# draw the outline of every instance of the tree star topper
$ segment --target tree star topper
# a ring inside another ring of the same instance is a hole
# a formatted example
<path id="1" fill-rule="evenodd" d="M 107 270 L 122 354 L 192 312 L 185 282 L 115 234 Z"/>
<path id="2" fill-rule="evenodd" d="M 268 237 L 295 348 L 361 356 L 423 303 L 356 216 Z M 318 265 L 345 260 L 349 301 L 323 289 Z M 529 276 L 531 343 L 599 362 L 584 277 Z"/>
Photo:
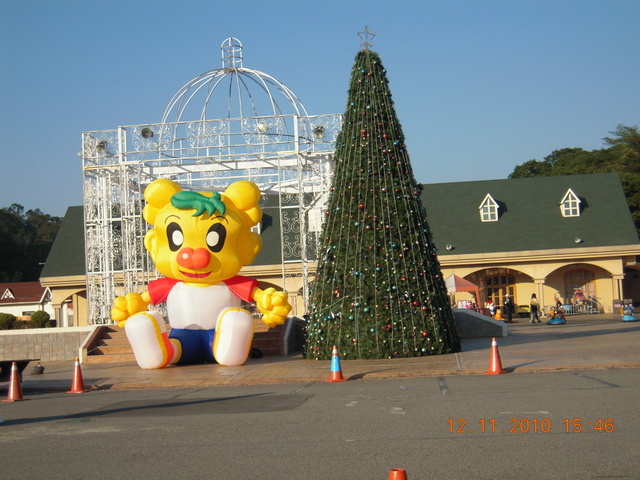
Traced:
<path id="1" fill-rule="evenodd" d="M 376 35 L 376 33 L 374 32 L 369 31 L 368 26 L 365 26 L 365 28 L 363 32 L 359 32 L 358 35 L 362 40 L 360 46 L 362 46 L 366 48 L 374 46 L 373 45 L 373 39 Z"/>

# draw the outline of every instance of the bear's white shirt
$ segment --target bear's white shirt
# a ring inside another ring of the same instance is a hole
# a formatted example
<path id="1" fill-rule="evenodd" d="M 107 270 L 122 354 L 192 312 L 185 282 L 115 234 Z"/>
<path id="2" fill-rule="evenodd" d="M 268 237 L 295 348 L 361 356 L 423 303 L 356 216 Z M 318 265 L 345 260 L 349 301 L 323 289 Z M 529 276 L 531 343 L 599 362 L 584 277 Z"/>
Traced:
<path id="1" fill-rule="evenodd" d="M 218 316 L 225 308 L 241 307 L 241 299 L 234 294 L 225 283 L 202 287 L 191 286 L 179 281 L 170 291 L 166 301 L 167 313 L 169 322 L 173 328 L 200 330 L 206 330 L 215 329 Z"/>

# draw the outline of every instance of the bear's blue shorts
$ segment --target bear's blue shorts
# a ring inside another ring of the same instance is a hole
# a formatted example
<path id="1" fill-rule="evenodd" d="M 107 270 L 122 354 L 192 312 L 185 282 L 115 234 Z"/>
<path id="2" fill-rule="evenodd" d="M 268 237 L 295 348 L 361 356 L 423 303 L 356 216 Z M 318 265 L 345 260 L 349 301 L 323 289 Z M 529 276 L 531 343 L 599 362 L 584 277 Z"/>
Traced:
<path id="1" fill-rule="evenodd" d="M 180 341 L 182 348 L 182 354 L 179 360 L 176 364 L 181 365 L 204 363 L 216 363 L 213 354 L 213 343 L 215 335 L 215 330 L 199 330 L 181 329 L 173 328 L 169 333 L 169 338 L 173 338 Z"/>

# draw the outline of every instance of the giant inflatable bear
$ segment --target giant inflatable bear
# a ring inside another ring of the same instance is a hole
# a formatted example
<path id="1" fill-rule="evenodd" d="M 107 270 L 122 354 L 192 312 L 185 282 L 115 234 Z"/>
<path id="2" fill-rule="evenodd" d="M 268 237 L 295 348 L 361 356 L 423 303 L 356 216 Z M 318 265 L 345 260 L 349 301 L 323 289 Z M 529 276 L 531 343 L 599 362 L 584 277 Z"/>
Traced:
<path id="1" fill-rule="evenodd" d="M 260 191 L 252 181 L 238 181 L 230 185 L 223 194 L 186 191 L 169 179 L 158 179 L 146 187 L 144 196 L 147 203 L 142 216 L 152 227 L 144 237 L 144 245 L 155 263 L 157 271 L 165 277 L 150 282 L 143 293 L 132 293 L 116 298 L 111 313 L 112 319 L 125 330 L 139 366 L 146 369 L 162 368 L 170 364 L 187 364 L 213 362 L 229 366 L 241 365 L 247 360 L 253 336 L 253 318 L 241 305 L 241 300 L 255 303 L 266 325 L 273 327 L 284 322 L 291 309 L 286 293 L 271 288 L 261 289 L 255 279 L 237 275 L 241 268 L 253 262 L 262 246 L 260 235 L 250 230 L 261 220 Z M 148 306 L 165 303 L 171 330 L 167 331 L 162 315 Z"/>

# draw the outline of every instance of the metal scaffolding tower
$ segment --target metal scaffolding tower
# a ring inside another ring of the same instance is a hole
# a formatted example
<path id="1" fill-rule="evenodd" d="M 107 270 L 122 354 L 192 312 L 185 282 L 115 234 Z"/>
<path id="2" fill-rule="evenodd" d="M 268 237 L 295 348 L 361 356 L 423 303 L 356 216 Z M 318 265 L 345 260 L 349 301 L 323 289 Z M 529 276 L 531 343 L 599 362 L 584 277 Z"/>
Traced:
<path id="1" fill-rule="evenodd" d="M 187 190 L 222 191 L 232 182 L 241 179 L 253 180 L 266 196 L 275 196 L 279 208 L 283 288 L 287 291 L 287 277 L 302 276 L 305 307 L 308 296 L 306 279 L 308 264 L 316 259 L 316 238 L 319 233 L 331 180 L 333 151 L 342 116 L 337 114 L 310 116 L 299 99 L 288 87 L 267 74 L 242 67 L 242 44 L 236 39 L 230 38 L 221 43 L 222 67 L 199 75 L 180 88 L 167 105 L 160 123 L 119 127 L 113 130 L 82 132 L 82 144 L 87 292 L 90 325 L 110 323 L 110 309 L 114 298 L 130 291 L 141 292 L 157 274 L 143 246 L 147 225 L 141 217 L 144 187 L 157 178 L 170 178 Z"/>

